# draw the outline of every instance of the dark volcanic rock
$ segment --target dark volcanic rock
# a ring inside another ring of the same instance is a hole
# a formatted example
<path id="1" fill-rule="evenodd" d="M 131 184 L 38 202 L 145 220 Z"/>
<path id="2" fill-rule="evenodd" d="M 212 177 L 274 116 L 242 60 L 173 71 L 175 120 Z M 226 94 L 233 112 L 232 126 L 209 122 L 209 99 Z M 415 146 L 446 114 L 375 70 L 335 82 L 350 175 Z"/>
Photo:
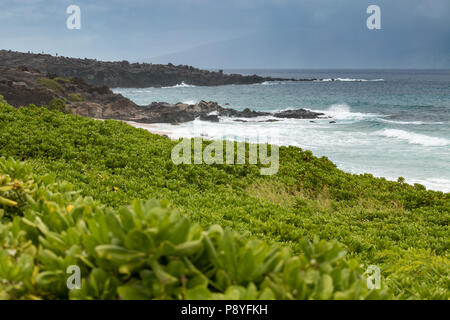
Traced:
<path id="1" fill-rule="evenodd" d="M 199 119 L 203 121 L 218 122 L 219 122 L 219 116 L 217 115 L 200 115 Z"/>
<path id="2" fill-rule="evenodd" d="M 13 84 L 6 84 L 0 81 L 0 92 L 8 103 L 14 106 L 27 106 L 31 104 L 42 105 L 48 105 L 53 98 L 55 96 L 46 89 L 42 88 L 28 88 L 20 86 Z"/>
<path id="3" fill-rule="evenodd" d="M 300 80 L 292 79 L 284 79 L 256 76 L 258 75 L 247 76 L 202 70 L 189 66 L 182 65 L 176 66 L 170 64 L 166 65 L 130 63 L 126 61 L 118 62 L 104 62 L 91 59 L 79 59 L 53 56 L 46 54 L 32 54 L 0 50 L 0 66 L 7 67 L 21 68 L 28 71 L 33 70 L 39 70 L 43 73 L 46 73 L 68 78 L 73 77 L 81 78 L 87 83 L 95 85 L 105 85 L 109 87 L 131 87 L 135 88 L 173 86 L 183 83 L 200 86 L 212 86 L 232 84 L 250 84 L 261 83 L 267 81 L 282 81 L 286 80 L 297 81 L 311 81 L 314 79 L 304 79 Z"/>
<path id="4" fill-rule="evenodd" d="M 35 82 L 35 76 L 42 76 L 37 72 L 15 70 L 11 70 L 7 75 L 5 70 L 0 69 L 0 93 L 8 103 L 14 106 L 27 106 L 30 104 L 42 105 L 47 104 L 53 99 L 56 94 L 43 87 L 36 87 L 33 85 Z"/>
<path id="5" fill-rule="evenodd" d="M 12 105 L 16 107 L 32 104 L 39 106 L 48 104 L 55 98 L 63 100 L 66 104 L 66 108 L 79 115 L 101 119 L 113 119 L 146 123 L 182 123 L 192 121 L 198 118 L 205 121 L 219 122 L 220 117 L 244 118 L 248 119 L 263 116 L 272 116 L 279 118 L 313 119 L 323 115 L 302 109 L 285 111 L 274 114 L 266 112 L 259 112 L 248 109 L 241 111 L 222 107 L 215 102 L 201 101 L 194 105 L 179 103 L 174 105 L 163 102 L 155 102 L 146 106 L 140 106 L 119 94 L 115 94 L 106 86 L 89 85 L 80 78 L 67 79 L 40 73 L 35 70 L 21 68 L 17 69 L 5 68 L 0 68 L 0 94 Z M 279 120 L 273 119 L 261 121 L 273 122 Z M 236 119 L 238 121 L 246 122 L 248 120 Z"/>
<path id="6" fill-rule="evenodd" d="M 277 113 L 274 114 L 275 117 L 280 118 L 285 118 L 304 119 L 315 119 L 321 116 L 322 116 L 326 115 L 322 113 L 318 113 L 303 109 L 299 109 L 295 110 L 290 110 L 284 111 Z"/>
<path id="7" fill-rule="evenodd" d="M 261 122 L 265 122 L 270 123 L 274 122 L 278 122 L 281 120 L 271 119 L 267 119 L 269 120 L 258 121 Z"/>

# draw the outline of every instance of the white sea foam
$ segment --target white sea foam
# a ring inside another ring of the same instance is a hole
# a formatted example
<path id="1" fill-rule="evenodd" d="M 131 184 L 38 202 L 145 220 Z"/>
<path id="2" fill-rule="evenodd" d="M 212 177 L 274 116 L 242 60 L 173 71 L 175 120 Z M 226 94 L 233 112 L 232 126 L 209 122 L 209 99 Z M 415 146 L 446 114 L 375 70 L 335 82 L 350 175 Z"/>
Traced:
<path id="1" fill-rule="evenodd" d="M 197 86 L 194 85 L 186 84 L 184 81 L 182 82 L 181 83 L 174 86 L 163 87 L 161 87 L 165 89 L 178 88 L 192 88 Z"/>
<path id="2" fill-rule="evenodd" d="M 271 81 L 266 81 L 259 84 L 260 85 L 274 85 L 279 84 L 279 82 Z"/>
<path id="3" fill-rule="evenodd" d="M 395 129 L 386 129 L 376 132 L 377 135 L 406 141 L 411 144 L 415 144 L 430 147 L 440 147 L 449 145 L 450 141 L 444 138 L 439 138 L 411 132 Z"/>
<path id="4" fill-rule="evenodd" d="M 253 85 L 256 85 L 270 86 L 273 85 L 279 85 L 293 83 L 293 81 L 287 80 L 283 81 L 265 81 L 261 83 L 257 83 Z"/>
<path id="5" fill-rule="evenodd" d="M 182 102 L 183 104 L 194 105 L 198 102 L 197 101 L 190 99 L 186 100 L 183 100 Z"/>
<path id="6" fill-rule="evenodd" d="M 445 122 L 433 122 L 415 121 L 399 121 L 383 119 L 380 119 L 380 121 L 387 123 L 393 124 L 410 125 L 425 125 L 429 124 L 430 125 L 434 125 L 445 124 Z"/>
<path id="7" fill-rule="evenodd" d="M 326 78 L 324 79 L 318 79 L 313 81 L 316 82 L 383 82 L 386 80 L 384 79 L 365 79 L 345 78 Z M 295 81 L 287 80 L 283 81 L 267 81 L 260 83 L 254 84 L 257 85 L 278 85 L 283 84 L 296 83 Z"/>
<path id="8" fill-rule="evenodd" d="M 416 184 L 420 184 L 424 186 L 429 190 L 440 191 L 446 193 L 450 192 L 450 179 L 440 178 L 420 178 L 408 177 L 403 174 L 406 183 L 412 185 Z M 382 177 L 390 181 L 398 181 L 398 177 L 390 176 L 386 174 L 381 173 L 379 174 L 374 174 L 375 177 L 382 178 Z M 355 174 L 362 174 L 366 172 L 366 170 L 360 170 L 355 171 L 347 170 L 348 171 Z"/>
<path id="9" fill-rule="evenodd" d="M 328 116 L 331 117 L 336 120 L 360 120 L 365 118 L 369 118 L 378 117 L 381 115 L 369 113 L 351 112 L 351 108 L 348 104 L 344 103 L 339 103 L 341 104 L 334 104 L 330 106 L 327 110 L 311 110 L 311 111 L 324 113 Z"/>
<path id="10" fill-rule="evenodd" d="M 450 192 L 450 180 L 448 179 L 436 178 L 430 178 L 422 180 L 414 179 L 407 179 L 406 182 L 409 183 L 413 183 L 411 184 L 418 183 L 424 185 L 427 189 L 432 190 L 437 190 L 446 193 Z"/>
<path id="11" fill-rule="evenodd" d="M 383 79 L 362 79 L 344 78 L 330 78 L 326 79 L 321 79 L 316 81 L 321 82 L 334 82 L 332 81 L 339 82 L 379 82 L 386 81 Z"/>
<path id="12" fill-rule="evenodd" d="M 403 177 L 405 178 L 405 182 L 412 185 L 417 184 L 415 183 L 420 184 L 426 187 L 428 190 L 441 191 L 445 193 L 449 193 L 450 191 L 450 179 L 440 178 L 413 178 Z M 399 179 L 397 178 L 383 176 L 388 180 L 392 181 L 396 181 Z M 382 175 L 381 175 L 377 175 L 375 176 L 382 177 Z"/>

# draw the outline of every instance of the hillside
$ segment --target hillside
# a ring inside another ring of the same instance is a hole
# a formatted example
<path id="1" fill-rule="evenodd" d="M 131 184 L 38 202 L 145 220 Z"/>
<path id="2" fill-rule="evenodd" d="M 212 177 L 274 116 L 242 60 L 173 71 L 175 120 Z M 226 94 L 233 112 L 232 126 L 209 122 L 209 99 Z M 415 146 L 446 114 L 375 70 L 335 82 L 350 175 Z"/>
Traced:
<path id="1" fill-rule="evenodd" d="M 280 147 L 280 170 L 276 176 L 259 176 L 258 165 L 174 165 L 170 157 L 171 151 L 177 142 L 116 121 L 98 121 L 35 107 L 15 109 L 3 103 L 0 109 L 0 155 L 28 161 L 36 175 L 52 174 L 60 181 L 68 181 L 85 196 L 90 196 L 101 203 L 116 209 L 136 199 L 167 199 L 186 216 L 206 228 L 217 223 L 225 228 L 229 227 L 249 238 L 255 238 L 290 247 L 295 254 L 305 254 L 302 241 L 318 239 L 329 241 L 336 240 L 342 243 L 350 258 L 354 258 L 362 264 L 363 269 L 369 265 L 379 265 L 384 281 L 398 298 L 431 298 L 448 299 L 450 295 L 448 284 L 449 265 L 448 248 L 448 226 L 450 215 L 450 194 L 425 190 L 423 186 L 392 182 L 366 175 L 352 175 L 341 171 L 325 157 L 316 158 L 310 152 L 294 147 Z"/>
<path id="2" fill-rule="evenodd" d="M 261 83 L 266 81 L 289 80 L 266 77 L 262 77 L 255 75 L 249 76 L 245 76 L 237 74 L 226 74 L 221 71 L 214 72 L 183 65 L 175 66 L 171 64 L 164 65 L 145 63 L 129 63 L 128 61 L 114 62 L 105 62 L 92 59 L 81 59 L 58 56 L 52 56 L 48 54 L 37 54 L 0 50 L 0 67 L 25 67 L 38 70 L 43 73 L 51 73 L 65 78 L 76 77 L 81 78 L 89 84 L 100 85 L 105 85 L 111 88 L 120 87 L 124 88 L 129 87 L 136 88 L 173 86 L 183 83 L 200 86 L 213 86 L 235 84 L 250 84 Z"/>

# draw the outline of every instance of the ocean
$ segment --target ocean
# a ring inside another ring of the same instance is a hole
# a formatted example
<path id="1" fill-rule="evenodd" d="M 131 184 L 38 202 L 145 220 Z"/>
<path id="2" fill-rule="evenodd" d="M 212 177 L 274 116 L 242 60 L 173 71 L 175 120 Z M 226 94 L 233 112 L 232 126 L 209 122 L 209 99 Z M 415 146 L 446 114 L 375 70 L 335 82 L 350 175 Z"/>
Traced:
<path id="1" fill-rule="evenodd" d="M 324 113 L 330 117 L 311 121 L 307 120 L 286 119 L 276 122 L 264 122 L 272 117 L 263 117 L 240 123 L 230 118 L 221 118 L 219 123 L 208 122 L 197 120 L 179 125 L 159 124 L 155 126 L 158 130 L 167 132 L 171 138 L 206 136 L 210 139 L 233 139 L 241 141 L 276 143 L 280 145 L 291 145 L 310 150 L 317 156 L 326 156 L 342 170 L 352 173 L 368 173 L 394 181 L 403 176 L 408 183 L 421 183 L 429 189 L 450 192 L 450 70 L 225 70 L 223 72 L 287 78 L 316 78 L 324 80 L 312 82 L 270 82 L 252 85 L 230 85 L 215 87 L 198 87 L 183 83 L 174 87 L 134 89 L 130 88 L 117 88 L 112 90 L 129 98 L 139 105 L 146 105 L 154 101 L 173 103 L 180 102 L 194 104 L 201 100 L 218 102 L 222 106 L 242 110 L 246 108 L 259 111 L 276 111 L 303 108 Z"/>

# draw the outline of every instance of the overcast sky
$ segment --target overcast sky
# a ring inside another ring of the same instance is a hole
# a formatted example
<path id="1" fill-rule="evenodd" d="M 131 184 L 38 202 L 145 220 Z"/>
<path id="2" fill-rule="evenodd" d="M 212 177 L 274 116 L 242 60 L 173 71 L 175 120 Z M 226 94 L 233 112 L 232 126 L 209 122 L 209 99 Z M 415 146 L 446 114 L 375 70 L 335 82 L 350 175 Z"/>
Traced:
<path id="1" fill-rule="evenodd" d="M 208 0 L 0 0 L 0 48 L 22 51 L 43 52 L 74 57 L 86 57 L 104 60 L 124 60 L 144 62 L 186 64 L 210 68 L 450 68 L 450 0 Z M 66 25 L 66 8 L 73 3 L 81 8 L 81 30 L 67 30 Z M 370 4 L 380 5 L 382 30 L 368 30 L 366 26 L 367 15 L 366 10 Z"/>

